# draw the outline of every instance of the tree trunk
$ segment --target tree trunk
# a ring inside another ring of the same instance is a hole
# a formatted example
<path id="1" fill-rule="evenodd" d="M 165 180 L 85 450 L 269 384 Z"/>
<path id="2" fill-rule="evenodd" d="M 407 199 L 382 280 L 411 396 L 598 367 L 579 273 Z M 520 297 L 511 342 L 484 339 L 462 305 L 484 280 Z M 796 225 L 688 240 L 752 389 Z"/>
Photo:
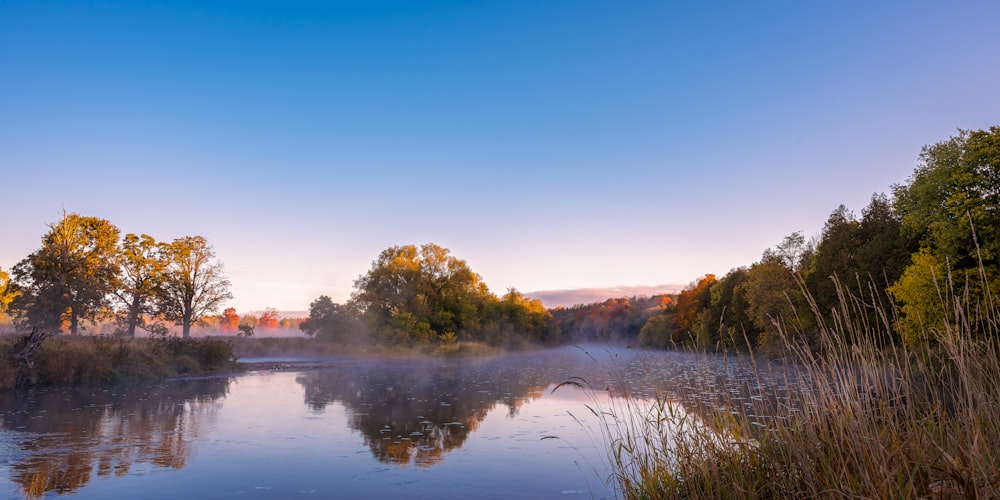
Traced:
<path id="1" fill-rule="evenodd" d="M 186 309 L 183 315 L 182 324 L 183 338 L 188 338 L 190 335 L 192 312 L 188 309 Z"/>
<path id="2" fill-rule="evenodd" d="M 127 337 L 134 337 L 138 321 L 139 309 L 139 300 L 138 298 L 134 300 L 129 312 L 127 331 Z"/>

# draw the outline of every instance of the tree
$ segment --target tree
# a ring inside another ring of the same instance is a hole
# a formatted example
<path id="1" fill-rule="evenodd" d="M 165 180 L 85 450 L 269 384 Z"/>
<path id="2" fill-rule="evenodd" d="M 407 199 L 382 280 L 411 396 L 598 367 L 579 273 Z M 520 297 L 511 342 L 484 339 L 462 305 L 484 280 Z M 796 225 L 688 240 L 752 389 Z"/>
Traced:
<path id="1" fill-rule="evenodd" d="M 747 279 L 748 271 L 744 266 L 732 270 L 712 285 L 709 291 L 710 305 L 706 312 L 704 328 L 696 333 L 699 345 L 704 348 L 717 348 L 723 345 L 739 349 L 745 349 L 756 345 L 759 332 L 748 314 L 749 305 L 746 296 L 746 292 L 742 285 Z"/>
<path id="2" fill-rule="evenodd" d="M 11 284 L 9 275 L 0 268 L 0 319 L 5 318 L 10 304 L 14 297 L 15 293 Z"/>
<path id="3" fill-rule="evenodd" d="M 360 339 L 364 335 L 364 330 L 355 310 L 349 305 L 343 305 L 335 303 L 327 296 L 323 295 L 310 304 L 309 317 L 298 325 L 301 331 L 312 337 L 335 341 L 347 341 Z"/>
<path id="4" fill-rule="evenodd" d="M 273 308 L 266 308 L 265 310 L 258 319 L 257 323 L 257 327 L 268 331 L 272 331 L 278 329 L 279 319 L 278 311 Z"/>
<path id="5" fill-rule="evenodd" d="M 671 335 L 674 329 L 672 318 L 670 315 L 664 314 L 650 318 L 642 327 L 636 339 L 640 346 L 650 348 L 662 348 L 667 347 L 668 343 L 672 340 Z"/>
<path id="6" fill-rule="evenodd" d="M 855 342 L 864 337 L 881 342 L 893 334 L 882 313 L 890 308 L 892 302 L 885 290 L 899 278 L 914 249 L 913 241 L 902 235 L 900 221 L 891 210 L 891 204 L 885 195 L 874 194 L 859 221 L 842 205 L 829 216 L 804 282 L 813 298 L 821 318 L 830 326 L 836 321 L 842 325 L 836 331 L 845 335 L 847 341 Z"/>
<path id="7" fill-rule="evenodd" d="M 796 232 L 784 238 L 776 250 L 770 248 L 764 251 L 761 261 L 754 264 L 747 270 L 746 278 L 739 288 L 746 298 L 748 315 L 761 333 L 758 339 L 758 344 L 768 349 L 780 348 L 782 334 L 799 336 L 811 330 L 813 315 L 807 309 L 800 284 L 801 270 L 807 266 L 812 254 L 800 233 Z"/>
<path id="8" fill-rule="evenodd" d="M 11 305 L 22 320 L 30 326 L 43 331 L 54 332 L 60 330 L 64 317 L 68 320 L 70 334 L 77 334 L 81 319 L 93 319 L 100 310 L 107 305 L 109 296 L 117 286 L 118 268 L 116 257 L 119 229 L 106 220 L 64 212 L 58 222 L 49 225 L 50 231 L 42 238 L 42 247 L 17 264 L 13 270 L 16 295 Z"/>
<path id="9" fill-rule="evenodd" d="M 986 265 L 996 266 L 1000 257 L 1000 126 L 994 126 L 988 131 L 960 131 L 957 136 L 923 149 L 920 162 L 907 184 L 894 186 L 895 208 L 901 216 L 904 232 L 919 239 L 921 247 L 929 250 L 940 258 L 947 258 L 955 270 L 977 267 L 980 256 Z"/>
<path id="10" fill-rule="evenodd" d="M 490 344 L 499 345 L 505 344 L 514 339 L 523 339 L 537 342 L 548 341 L 552 316 L 539 300 L 527 297 L 514 288 L 509 288 L 507 293 L 498 300 L 485 300 L 482 316 L 483 326 L 480 339 Z"/>
<path id="11" fill-rule="evenodd" d="M 942 295 L 958 294 L 965 297 L 966 319 L 972 331 L 990 331 L 981 324 L 990 321 L 988 309 L 979 308 L 979 302 L 989 302 L 990 292 L 1000 289 L 1000 127 L 995 126 L 986 131 L 963 131 L 948 140 L 924 148 L 917 168 L 906 184 L 894 186 L 895 208 L 900 216 L 904 235 L 918 240 L 920 249 L 892 289 L 894 295 L 902 304 L 904 317 L 897 323 L 908 339 L 924 338 L 923 333 L 911 331 L 915 327 L 938 329 L 945 326 L 929 321 L 937 316 L 935 309 L 952 308 L 955 304 L 927 299 L 918 289 L 927 284 L 932 271 L 938 284 L 949 287 Z M 943 272 L 950 278 L 946 281 L 941 280 Z"/>
<path id="12" fill-rule="evenodd" d="M 693 339 L 697 332 L 692 331 L 700 312 L 704 311 L 709 307 L 711 298 L 710 293 L 710 288 L 717 281 L 715 274 L 707 274 L 696 283 L 692 283 L 682 291 L 677 298 L 676 311 L 673 317 L 675 328 L 673 341 L 681 341 Z M 699 327 L 706 327 L 705 321 L 697 322 Z"/>
<path id="13" fill-rule="evenodd" d="M 487 300 L 495 300 L 480 276 L 469 269 L 467 263 L 450 255 L 449 250 L 429 242 L 418 248 L 412 245 L 390 247 L 383 251 L 367 273 L 356 280 L 352 300 L 384 337 L 403 342 L 435 343 L 442 334 L 469 335 L 478 329 L 481 309 Z"/>
<path id="14" fill-rule="evenodd" d="M 113 296 L 125 324 L 125 334 L 129 337 L 134 337 L 136 328 L 144 326 L 143 316 L 155 313 L 156 299 L 160 295 L 167 263 L 161 246 L 151 237 L 144 234 L 140 236 L 131 233 L 124 236 L 117 257 L 117 262 L 120 272 L 118 279 L 118 285 L 114 291 Z"/>
<path id="15" fill-rule="evenodd" d="M 224 310 L 220 322 L 220 329 L 225 332 L 235 332 L 240 324 L 240 317 L 236 312 L 235 308 L 229 307 Z"/>
<path id="16" fill-rule="evenodd" d="M 848 286 L 850 291 L 856 291 L 857 286 L 852 286 L 859 272 L 856 254 L 860 246 L 859 230 L 860 224 L 846 206 L 841 205 L 831 213 L 824 227 L 808 272 L 804 279 L 807 288 L 812 295 L 818 309 L 818 313 L 827 319 L 838 304 L 838 287 Z"/>
<path id="17" fill-rule="evenodd" d="M 204 237 L 198 236 L 177 238 L 164 247 L 167 263 L 160 303 L 160 308 L 167 318 L 182 326 L 183 337 L 189 337 L 191 326 L 205 315 L 213 312 L 233 296 L 229 291 L 230 282 L 224 273 L 222 263 L 213 260 L 215 255 L 213 250 Z"/>

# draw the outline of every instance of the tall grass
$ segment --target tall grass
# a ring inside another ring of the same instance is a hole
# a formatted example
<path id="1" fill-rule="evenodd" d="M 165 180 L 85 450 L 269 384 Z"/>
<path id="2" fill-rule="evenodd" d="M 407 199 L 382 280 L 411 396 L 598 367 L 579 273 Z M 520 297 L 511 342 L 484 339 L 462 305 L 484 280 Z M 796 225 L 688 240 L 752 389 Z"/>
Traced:
<path id="1" fill-rule="evenodd" d="M 0 390 L 13 389 L 20 384 L 47 385 L 104 385 L 158 379 L 181 375 L 193 375 L 215 372 L 233 367 L 234 358 L 231 343 L 214 339 L 131 339 L 100 337 L 80 337 L 60 336 L 46 338 L 34 356 L 34 363 L 30 374 L 18 373 L 24 369 L 18 366 L 12 356 L 18 337 L 14 336 L 0 340 Z"/>
<path id="2" fill-rule="evenodd" d="M 718 405 L 679 404 L 662 394 L 649 403 L 623 397 L 607 409 L 594 409 L 601 418 L 601 430 L 608 445 L 614 486 L 623 496 L 634 498 L 1000 498 L 1000 332 L 996 322 L 980 323 L 987 331 L 973 331 L 958 300 L 943 305 L 954 320 L 935 333 L 936 343 L 913 347 L 895 341 L 889 334 L 893 311 L 881 311 L 881 325 L 863 324 L 852 312 L 852 300 L 841 292 L 842 306 L 829 326 L 820 321 L 818 337 L 811 347 L 786 339 L 787 386 L 798 388 L 785 397 L 753 399 L 750 407 L 721 390 Z M 759 374 L 755 383 L 761 393 L 769 391 Z M 695 401 L 681 394 L 681 401 Z M 735 411 L 719 411 L 721 406 Z"/>

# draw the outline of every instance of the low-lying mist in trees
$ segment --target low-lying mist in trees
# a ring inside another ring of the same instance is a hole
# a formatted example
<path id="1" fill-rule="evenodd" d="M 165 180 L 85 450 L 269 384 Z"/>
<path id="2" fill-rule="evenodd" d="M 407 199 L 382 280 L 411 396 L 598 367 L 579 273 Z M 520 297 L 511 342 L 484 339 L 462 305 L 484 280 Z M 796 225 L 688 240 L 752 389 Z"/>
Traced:
<path id="1" fill-rule="evenodd" d="M 229 291 L 230 283 L 207 240 L 201 236 L 187 236 L 168 242 L 157 242 L 152 236 L 128 234 L 121 238 L 119 229 L 106 219 L 64 212 L 59 221 L 52 223 L 42 239 L 42 246 L 15 265 L 9 276 L 0 269 L 0 315 L 10 315 L 20 329 L 48 335 L 65 330 L 74 335 L 81 332 L 82 323 L 113 318 L 118 325 L 116 333 L 132 338 L 139 328 L 161 335 L 169 322 L 180 326 L 184 337 L 188 337 L 193 326 L 232 297 Z"/>
<path id="2" fill-rule="evenodd" d="M 408 345 L 449 344 L 464 341 L 475 341 L 497 346 L 515 346 L 525 342 L 540 343 L 556 343 L 551 315 L 538 300 L 528 298 L 512 288 L 500 298 L 490 292 L 480 276 L 472 271 L 466 262 L 451 255 L 449 250 L 431 242 L 418 247 L 413 245 L 395 246 L 384 250 L 372 264 L 371 269 L 355 281 L 355 289 L 350 300 L 344 304 L 334 303 L 328 296 L 322 296 L 310 304 L 309 318 L 299 326 L 307 335 L 343 342 L 373 342 Z"/>

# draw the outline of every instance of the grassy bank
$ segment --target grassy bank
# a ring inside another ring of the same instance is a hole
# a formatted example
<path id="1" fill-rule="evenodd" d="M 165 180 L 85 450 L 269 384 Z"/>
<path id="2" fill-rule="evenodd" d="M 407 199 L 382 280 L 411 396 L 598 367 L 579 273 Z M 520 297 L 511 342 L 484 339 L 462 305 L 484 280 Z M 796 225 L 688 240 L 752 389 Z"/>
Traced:
<path id="1" fill-rule="evenodd" d="M 233 353 L 239 358 L 282 357 L 293 357 L 306 356 L 310 357 L 373 356 L 431 356 L 442 357 L 465 356 L 483 356 L 499 354 L 504 350 L 477 342 L 460 342 L 431 346 L 408 346 L 376 344 L 372 343 L 352 344 L 327 341 L 319 339 L 298 337 L 288 337 L 284 338 L 227 338 L 233 347 Z"/>
<path id="2" fill-rule="evenodd" d="M 196 375 L 232 369 L 234 358 L 231 343 L 217 339 L 122 339 L 102 337 L 80 337 L 58 336 L 45 339 L 33 356 L 33 366 L 27 368 L 13 358 L 18 337 L 10 336 L 0 340 L 0 390 L 12 390 L 19 381 L 23 384 L 40 386 L 53 385 L 110 385 L 145 380 L 151 380 L 183 375 Z"/>
<path id="3" fill-rule="evenodd" d="M 779 401 L 754 400 L 752 410 L 723 391 L 718 405 L 708 410 L 690 404 L 678 405 L 686 395 L 661 396 L 651 403 L 623 400 L 617 408 L 597 408 L 614 473 L 614 485 L 626 498 L 1000 498 L 1000 331 L 972 331 L 960 321 L 929 333 L 930 342 L 919 349 L 881 340 L 852 345 L 843 341 L 851 318 L 842 318 L 837 327 L 821 331 L 821 345 L 809 349 L 787 340 L 788 361 L 800 369 L 792 371 L 787 385 L 805 388 L 794 396 Z M 950 311 L 961 318 L 961 307 L 954 306 Z M 762 421 L 748 415 L 777 417 Z"/>

